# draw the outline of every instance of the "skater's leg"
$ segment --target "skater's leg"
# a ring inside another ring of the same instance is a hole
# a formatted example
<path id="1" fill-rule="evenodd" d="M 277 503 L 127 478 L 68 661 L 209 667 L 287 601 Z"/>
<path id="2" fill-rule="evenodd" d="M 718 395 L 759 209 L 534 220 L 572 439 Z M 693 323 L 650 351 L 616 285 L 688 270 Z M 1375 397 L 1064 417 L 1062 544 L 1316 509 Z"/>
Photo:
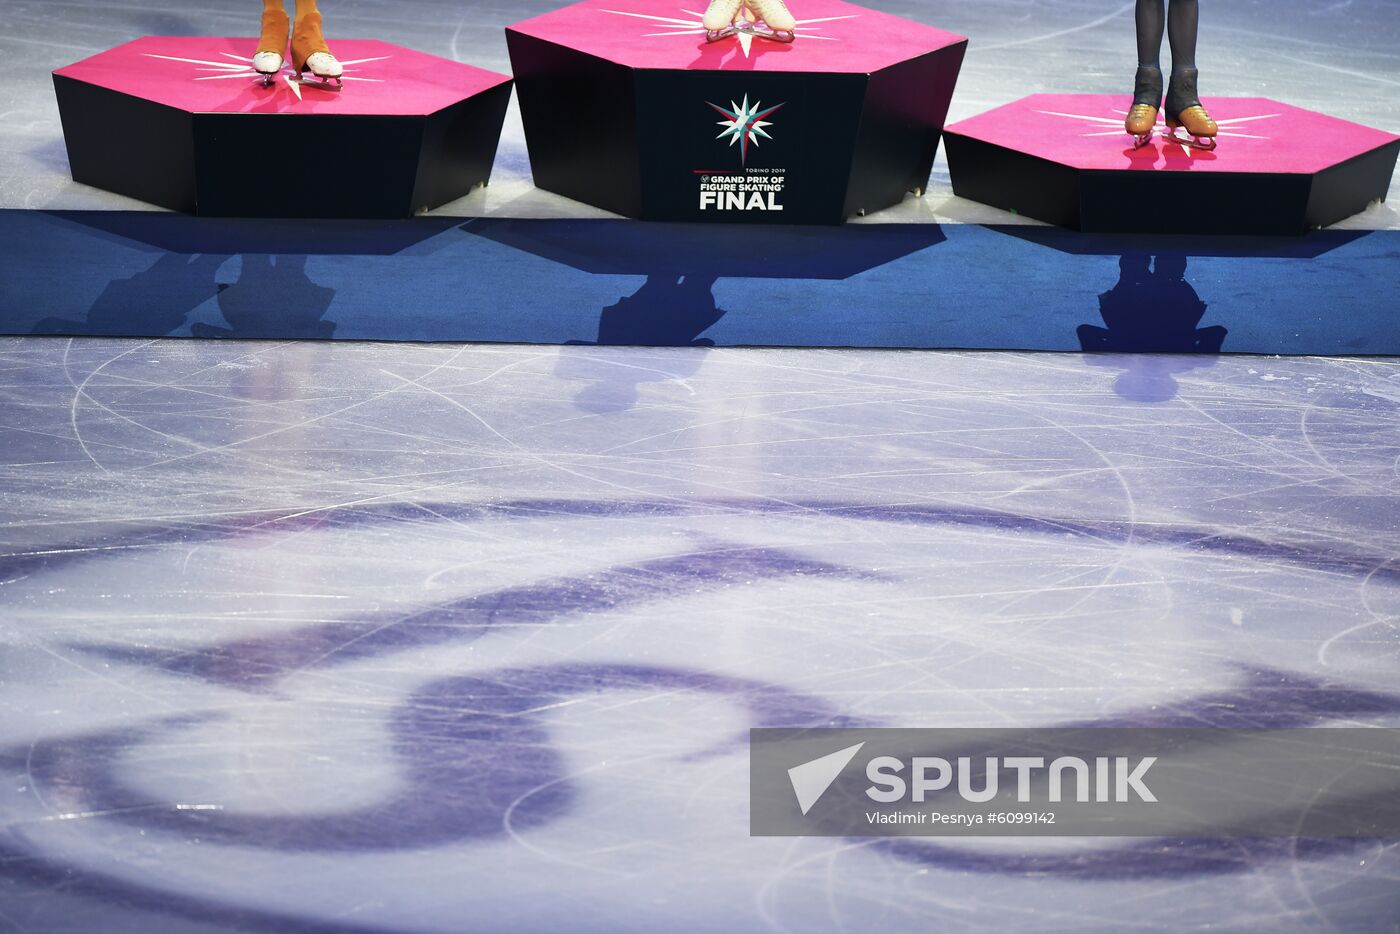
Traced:
<path id="1" fill-rule="evenodd" d="M 1165 0 L 1137 0 L 1135 13 L 1137 36 L 1138 60 L 1139 67 L 1160 68 L 1160 51 L 1165 30 Z"/>
<path id="2" fill-rule="evenodd" d="M 1172 58 L 1173 73 L 1179 69 L 1196 68 L 1196 52 L 1199 16 L 1199 7 L 1198 0 L 1171 0 L 1168 22 L 1168 29 Z"/>
<path id="3" fill-rule="evenodd" d="M 254 69 L 265 75 L 274 75 L 281 69 L 289 38 L 289 21 L 282 0 L 264 0 L 259 43 L 254 58 Z"/>
<path id="4" fill-rule="evenodd" d="M 1165 0 L 1137 0 L 1135 17 L 1137 31 L 1138 65 L 1135 76 L 1133 102 L 1125 122 L 1125 130 L 1134 137 L 1135 145 L 1140 148 L 1150 139 L 1162 101 L 1163 79 L 1160 64 L 1160 50 L 1165 30 Z"/>
<path id="5" fill-rule="evenodd" d="M 292 36 L 292 49 L 293 67 L 299 74 L 307 70 L 322 78 L 340 78 L 342 68 L 331 54 L 323 36 L 322 19 L 316 0 L 297 0 L 296 20 Z"/>
<path id="6" fill-rule="evenodd" d="M 1200 103 L 1197 88 L 1196 50 L 1199 15 L 1198 0 L 1171 0 L 1169 19 L 1169 33 L 1173 59 L 1172 71 L 1165 104 L 1168 126 L 1174 128 L 1183 127 L 1192 139 L 1193 144 L 1201 148 L 1214 148 L 1218 127 Z"/>

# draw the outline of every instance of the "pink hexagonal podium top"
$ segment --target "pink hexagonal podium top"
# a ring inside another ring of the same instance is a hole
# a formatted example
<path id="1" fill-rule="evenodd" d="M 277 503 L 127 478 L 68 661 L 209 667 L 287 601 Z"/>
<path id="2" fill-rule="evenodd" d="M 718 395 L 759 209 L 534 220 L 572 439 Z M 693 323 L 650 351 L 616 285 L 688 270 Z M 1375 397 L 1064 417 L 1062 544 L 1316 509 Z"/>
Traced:
<path id="1" fill-rule="evenodd" d="M 1212 152 L 1199 151 L 1163 138 L 1159 133 L 1150 143 L 1135 151 L 1122 125 L 1131 99 L 1115 95 L 1045 95 L 1034 95 L 949 126 L 946 131 L 1085 170 L 1151 170 L 1294 174 L 1312 174 L 1399 139 L 1396 135 L 1264 98 L 1207 98 L 1202 101 L 1219 125 L 1218 147 Z"/>
<path id="2" fill-rule="evenodd" d="M 796 41 L 790 44 L 737 36 L 707 44 L 701 21 L 707 0 L 587 0 L 510 26 L 510 30 L 638 69 L 869 73 L 967 40 L 963 36 L 838 0 L 789 0 L 789 7 L 798 22 Z"/>
<path id="3" fill-rule="evenodd" d="M 426 116 L 510 80 L 504 75 L 375 40 L 336 40 L 330 45 L 345 69 L 344 87 L 338 91 L 293 82 L 288 69 L 269 88 L 259 84 L 251 62 L 257 39 L 194 37 L 146 37 L 117 47 L 54 72 L 59 75 L 195 113 L 262 113 Z"/>

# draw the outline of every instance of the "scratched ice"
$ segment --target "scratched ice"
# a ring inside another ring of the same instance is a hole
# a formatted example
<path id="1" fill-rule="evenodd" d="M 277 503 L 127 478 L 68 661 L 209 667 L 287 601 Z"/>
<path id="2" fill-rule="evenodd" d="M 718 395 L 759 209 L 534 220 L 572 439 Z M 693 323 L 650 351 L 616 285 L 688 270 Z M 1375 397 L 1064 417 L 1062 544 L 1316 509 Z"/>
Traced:
<path id="1" fill-rule="evenodd" d="M 6 549 L 0 646 L 0 808 L 4 865 L 0 912 L 17 930 L 95 930 L 830 929 L 1178 930 L 1393 930 L 1400 915 L 1400 863 L 1393 841 L 1340 844 L 1055 841 L 1029 845 L 748 838 L 746 729 L 791 724 L 975 725 L 1400 723 L 1399 369 L 1393 362 L 1227 359 L 1182 374 L 1174 401 L 1138 404 L 1114 394 L 1115 371 L 1063 356 L 212 343 L 30 340 L 3 343 Z M 602 385 L 619 404 L 599 413 L 589 393 Z"/>

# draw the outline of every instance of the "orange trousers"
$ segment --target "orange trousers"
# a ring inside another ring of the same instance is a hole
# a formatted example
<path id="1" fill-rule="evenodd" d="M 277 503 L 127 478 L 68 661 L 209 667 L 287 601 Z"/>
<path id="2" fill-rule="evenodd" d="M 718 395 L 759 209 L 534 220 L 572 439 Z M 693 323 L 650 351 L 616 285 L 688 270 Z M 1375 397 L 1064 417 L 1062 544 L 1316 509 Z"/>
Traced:
<path id="1" fill-rule="evenodd" d="M 292 67 L 299 72 L 303 70 L 307 58 L 318 52 L 329 52 L 322 30 L 322 16 L 317 6 L 317 0 L 295 0 L 296 13 L 294 29 L 289 27 L 289 19 L 282 0 L 264 0 L 264 8 L 262 16 L 262 30 L 257 51 L 267 51 L 285 55 L 290 36 Z"/>

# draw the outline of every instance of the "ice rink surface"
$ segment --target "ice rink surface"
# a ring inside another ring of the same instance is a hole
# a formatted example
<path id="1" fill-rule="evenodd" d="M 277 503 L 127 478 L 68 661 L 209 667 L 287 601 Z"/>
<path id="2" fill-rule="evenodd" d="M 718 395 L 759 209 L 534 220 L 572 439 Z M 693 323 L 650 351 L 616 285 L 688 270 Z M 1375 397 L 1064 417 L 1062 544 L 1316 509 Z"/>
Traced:
<path id="1" fill-rule="evenodd" d="M 513 930 L 1394 930 L 1400 915 L 1400 854 L 1394 842 L 1319 845 L 1143 840 L 1008 844 L 748 839 L 746 728 L 766 725 L 1021 726 L 1084 724 L 1287 726 L 1400 723 L 1400 472 L 1400 365 L 1229 357 L 1173 374 L 1174 358 L 1119 358 L 1108 368 L 1057 355 L 79 341 L 4 343 L 5 617 L 0 655 L 0 753 L 4 922 L 21 931 L 194 929 Z M 1112 386 L 1122 378 L 1177 381 L 1171 403 L 1128 402 Z"/>
<path id="2" fill-rule="evenodd" d="M 1400 931 L 1400 848 L 1395 840 L 1346 843 L 1091 840 L 1002 843 L 749 838 L 746 731 L 753 726 L 1400 725 L 1400 366 L 1395 360 L 417 345 L 10 338 L 0 340 L 0 523 L 0 931 L 981 931 Z M 1397 4 L 1208 3 L 1201 55 L 1208 92 L 1267 96 L 1400 130 Z M 257 6 L 7 1 L 0 113 L 0 207 L 138 207 L 69 182 L 47 71 L 142 33 L 252 33 Z M 870 3 L 974 37 L 952 116 L 956 119 L 1033 91 L 1121 91 L 1132 71 L 1130 3 L 982 1 L 963 4 Z M 548 5 L 323 1 L 332 34 L 379 37 L 506 71 L 502 27 Z M 590 217 L 589 210 L 531 189 L 518 119 L 512 116 L 494 185 L 449 212 Z M 871 220 L 1007 221 L 952 197 L 941 174 L 932 193 Z M 1394 209 L 1380 205 L 1354 224 L 1395 228 Z"/>

